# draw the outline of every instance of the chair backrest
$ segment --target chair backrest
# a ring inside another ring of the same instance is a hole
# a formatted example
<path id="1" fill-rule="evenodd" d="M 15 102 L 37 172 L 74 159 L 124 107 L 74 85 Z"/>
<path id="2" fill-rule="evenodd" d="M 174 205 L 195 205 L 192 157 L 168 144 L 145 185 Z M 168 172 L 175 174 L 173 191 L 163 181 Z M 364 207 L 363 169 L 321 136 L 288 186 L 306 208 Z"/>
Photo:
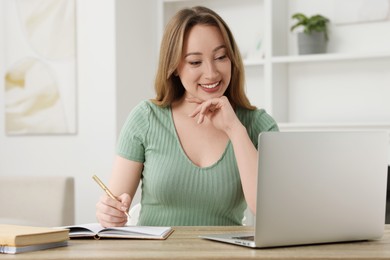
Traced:
<path id="1" fill-rule="evenodd" d="M 52 176 L 0 176 L 0 223 L 5 224 L 31 225 L 38 226 L 61 226 L 74 224 L 74 181 L 73 177 Z"/>
<path id="2" fill-rule="evenodd" d="M 141 203 L 137 203 L 130 209 L 129 214 L 130 218 L 127 224 L 130 225 L 136 225 L 138 224 L 139 216 L 141 209 Z"/>

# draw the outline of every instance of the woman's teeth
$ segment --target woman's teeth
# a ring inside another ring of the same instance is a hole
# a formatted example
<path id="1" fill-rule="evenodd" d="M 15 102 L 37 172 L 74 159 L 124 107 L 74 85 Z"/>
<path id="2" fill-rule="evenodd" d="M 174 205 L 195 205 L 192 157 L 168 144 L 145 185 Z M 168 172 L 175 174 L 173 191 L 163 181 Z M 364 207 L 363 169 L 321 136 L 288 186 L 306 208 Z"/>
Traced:
<path id="1" fill-rule="evenodd" d="M 210 89 L 214 88 L 219 85 L 220 82 L 217 82 L 213 84 L 200 84 L 200 86 L 205 88 Z"/>

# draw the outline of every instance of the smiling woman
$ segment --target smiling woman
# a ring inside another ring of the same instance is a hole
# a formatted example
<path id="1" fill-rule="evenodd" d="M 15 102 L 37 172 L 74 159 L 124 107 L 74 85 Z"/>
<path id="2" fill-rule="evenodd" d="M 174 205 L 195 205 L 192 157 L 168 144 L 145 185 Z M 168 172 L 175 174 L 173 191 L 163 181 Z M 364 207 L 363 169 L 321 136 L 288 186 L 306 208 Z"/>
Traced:
<path id="1" fill-rule="evenodd" d="M 156 225 L 167 226 L 190 225 L 241 225 L 244 213 L 247 206 L 255 213 L 255 202 L 257 170 L 257 142 L 260 131 L 278 131 L 277 123 L 262 109 L 258 109 L 250 104 L 244 90 L 244 71 L 240 53 L 230 29 L 218 14 L 207 8 L 199 6 L 180 10 L 167 25 L 161 44 L 160 59 L 155 82 L 156 99 L 144 101 L 133 109 L 123 127 L 118 141 L 117 156 L 114 163 L 109 189 L 117 196 L 119 202 L 104 195 L 97 204 L 97 217 L 102 226 L 122 226 L 128 221 L 125 213 L 128 209 L 139 183 L 142 177 L 141 208 L 138 225 Z"/>

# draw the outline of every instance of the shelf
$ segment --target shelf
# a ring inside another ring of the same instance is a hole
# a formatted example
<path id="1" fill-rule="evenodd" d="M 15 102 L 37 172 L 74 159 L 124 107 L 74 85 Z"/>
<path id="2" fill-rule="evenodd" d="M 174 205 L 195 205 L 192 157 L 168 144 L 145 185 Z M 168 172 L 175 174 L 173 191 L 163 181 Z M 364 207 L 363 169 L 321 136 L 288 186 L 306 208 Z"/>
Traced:
<path id="1" fill-rule="evenodd" d="M 351 123 L 347 124 L 335 123 L 334 124 L 330 123 L 279 123 L 278 125 L 281 131 L 386 131 L 390 133 L 390 123 L 386 122 L 387 123 L 363 123 Z"/>
<path id="2" fill-rule="evenodd" d="M 332 53 L 312 55 L 305 55 L 283 56 L 275 56 L 270 59 L 271 63 L 294 63 L 317 62 L 325 62 L 330 61 L 328 62 L 341 61 L 365 60 L 374 59 L 386 59 L 390 58 L 390 52 L 383 52 L 379 53 L 352 53 L 348 54 L 342 53 Z M 266 64 L 266 59 L 247 59 L 243 61 L 245 66 L 257 66 Z"/>
<path id="3" fill-rule="evenodd" d="M 163 0 L 164 3 L 168 3 L 181 2 L 187 2 L 185 1 L 189 2 L 193 0 Z"/>
<path id="4" fill-rule="evenodd" d="M 265 60 L 263 59 L 245 59 L 244 62 L 244 66 L 260 66 L 265 64 Z"/>
<path id="5" fill-rule="evenodd" d="M 390 52 L 379 52 L 377 53 L 332 53 L 312 55 L 306 55 L 284 56 L 275 56 L 271 58 L 271 63 L 289 63 L 310 62 L 315 62 L 338 61 L 347 61 L 367 59 L 371 59 L 390 58 Z"/>

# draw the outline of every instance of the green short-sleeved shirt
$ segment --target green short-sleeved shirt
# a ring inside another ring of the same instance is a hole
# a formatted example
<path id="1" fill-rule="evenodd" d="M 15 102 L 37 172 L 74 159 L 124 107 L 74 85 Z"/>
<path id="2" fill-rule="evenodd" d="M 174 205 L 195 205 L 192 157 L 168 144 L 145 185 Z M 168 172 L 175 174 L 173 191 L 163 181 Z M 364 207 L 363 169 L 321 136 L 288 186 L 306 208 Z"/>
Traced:
<path id="1" fill-rule="evenodd" d="M 117 150 L 118 155 L 127 159 L 143 163 L 141 209 L 138 225 L 180 226 L 193 225 L 241 225 L 246 204 L 243 193 L 239 173 L 234 154 L 232 144 L 229 142 L 221 158 L 211 166 L 201 168 L 192 163 L 183 150 L 175 129 L 170 107 L 164 108 L 158 106 L 149 101 L 143 101 L 133 109 L 123 127 L 118 141 Z M 236 114 L 246 128 L 253 143 L 257 149 L 258 136 L 261 131 L 277 131 L 278 127 L 274 120 L 263 109 L 251 110 L 237 109 Z"/>

